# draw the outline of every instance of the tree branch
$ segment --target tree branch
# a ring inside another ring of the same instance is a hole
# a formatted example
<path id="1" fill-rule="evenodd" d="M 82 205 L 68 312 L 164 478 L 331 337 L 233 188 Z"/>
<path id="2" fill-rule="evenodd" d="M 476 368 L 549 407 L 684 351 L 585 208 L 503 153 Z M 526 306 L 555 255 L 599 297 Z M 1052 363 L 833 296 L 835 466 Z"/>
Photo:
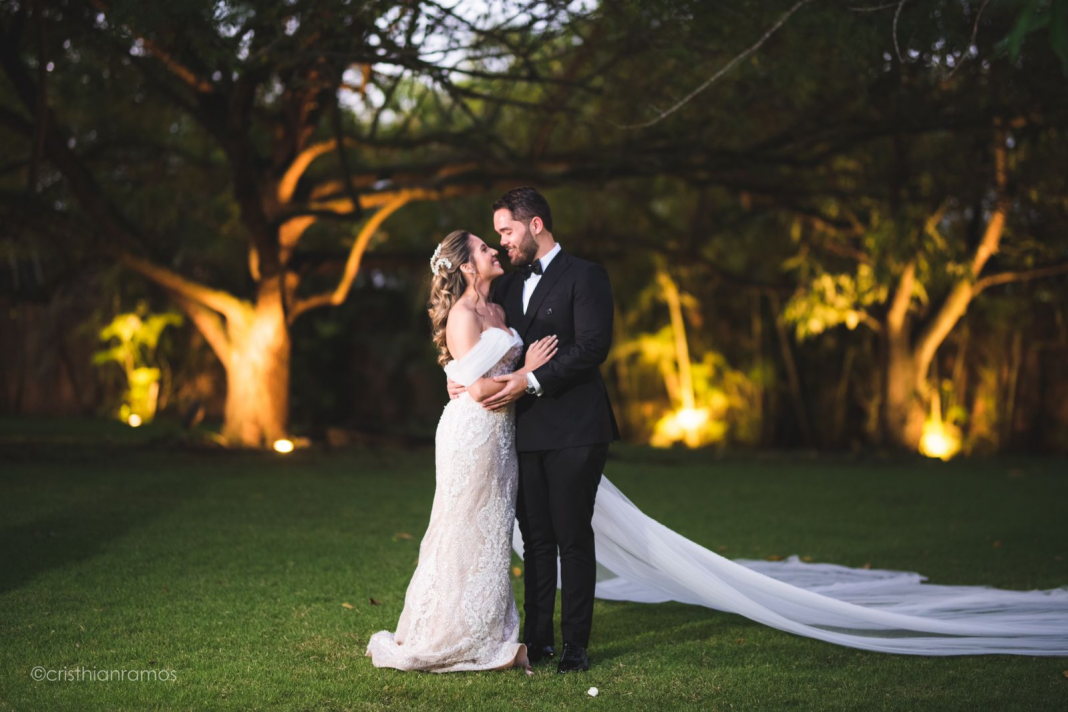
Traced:
<path id="1" fill-rule="evenodd" d="M 971 277 L 974 282 L 990 257 L 997 251 L 1003 231 L 1006 217 L 1010 204 L 1010 200 L 1007 195 L 1007 158 L 1003 132 L 999 130 L 995 132 L 995 179 L 997 195 L 997 205 L 973 258 L 971 268 Z"/>
<path id="2" fill-rule="evenodd" d="M 171 296 L 181 309 L 186 312 L 209 344 L 224 367 L 228 367 L 231 349 L 231 343 L 224 324 L 218 314 L 183 296 L 179 293 L 171 291 Z"/>
<path id="3" fill-rule="evenodd" d="M 901 12 L 906 0 L 900 0 L 894 15 L 892 29 L 893 42 L 899 63 L 904 64 L 904 60 L 902 56 L 898 39 L 898 23 Z"/>
<path id="4" fill-rule="evenodd" d="M 877 333 L 882 333 L 884 329 L 883 324 L 873 317 L 866 311 L 860 312 L 862 322 Z"/>
<path id="5" fill-rule="evenodd" d="M 979 23 L 983 13 L 990 1 L 991 0 L 984 0 L 976 16 L 971 37 L 969 43 L 969 47 L 976 45 L 976 41 Z M 943 78 L 943 82 L 948 81 L 956 72 L 960 67 L 970 56 L 970 52 L 962 52 L 960 57 L 953 69 Z"/>
<path id="6" fill-rule="evenodd" d="M 330 119 L 338 147 L 337 154 L 342 175 L 349 197 L 358 209 L 359 205 L 358 194 L 354 186 L 348 160 L 344 148 L 344 137 L 339 99 L 336 90 L 331 93 Z M 358 210 L 356 217 L 360 217 L 362 211 Z"/>
<path id="7" fill-rule="evenodd" d="M 245 302 L 225 292 L 207 287 L 168 269 L 127 253 L 120 253 L 119 258 L 121 263 L 148 278 L 157 284 L 178 296 L 220 313 L 231 321 L 239 321 L 251 306 Z"/>
<path id="8" fill-rule="evenodd" d="M 378 208 L 386 206 L 402 195 L 407 195 L 410 201 L 418 201 L 425 200 L 432 201 L 462 195 L 484 186 L 472 186 L 455 185 L 441 188 L 406 188 L 398 190 L 361 194 L 359 199 L 361 209 L 367 209 Z M 353 210 L 353 206 L 349 198 L 339 198 L 315 202 L 312 206 L 313 210 L 330 211 L 336 215 L 341 214 L 350 214 Z"/>
<path id="9" fill-rule="evenodd" d="M 309 145 L 292 160 L 278 183 L 277 194 L 279 202 L 284 204 L 290 202 L 294 194 L 298 182 L 309 166 L 314 160 L 338 147 L 339 143 L 337 137 Z"/>
<path id="10" fill-rule="evenodd" d="M 210 93 L 215 89 L 209 81 L 199 77 L 191 70 L 180 62 L 166 50 L 152 40 L 126 26 L 127 30 L 140 41 L 145 49 L 154 56 L 173 74 L 193 90 L 200 93 Z M 90 0 L 91 5 L 101 13 L 106 13 L 108 9 L 107 4 L 101 0 Z"/>
<path id="11" fill-rule="evenodd" d="M 800 0 L 789 10 L 755 43 L 734 58 L 702 84 L 672 106 L 666 110 L 659 112 L 657 117 L 648 121 L 636 124 L 622 125 L 610 120 L 613 125 L 620 129 L 636 129 L 647 128 L 656 124 L 677 111 L 706 89 L 735 66 L 758 49 L 799 9 L 813 0 Z"/>
<path id="12" fill-rule="evenodd" d="M 1029 270 L 997 273 L 978 280 L 973 286 L 973 292 L 977 294 L 988 288 L 1004 284 L 1026 281 L 1064 274 L 1068 274 L 1068 262 Z"/>
<path id="13" fill-rule="evenodd" d="M 908 263 L 900 279 L 887 315 L 887 323 L 891 330 L 898 332 L 903 328 L 914 286 L 915 278 L 915 260 Z"/>
<path id="14" fill-rule="evenodd" d="M 977 292 L 976 285 L 980 273 L 991 256 L 997 251 L 1004 232 L 1006 216 L 1011 204 L 1007 191 L 1007 154 L 1004 131 L 998 125 L 994 132 L 996 206 L 973 257 L 970 273 L 957 282 L 936 314 L 923 330 L 917 340 L 914 349 L 917 361 L 916 377 L 920 386 L 926 376 L 927 368 L 937 349 L 965 312 Z"/>
<path id="15" fill-rule="evenodd" d="M 361 229 L 352 247 L 341 278 L 336 288 L 330 292 L 321 293 L 307 298 L 297 300 L 290 311 L 287 320 L 291 324 L 305 312 L 318 307 L 330 305 L 337 306 L 344 302 L 359 271 L 363 255 L 371 238 L 389 216 L 409 202 L 417 198 L 417 191 L 403 191 L 395 196 L 392 200 L 381 207 L 372 215 Z"/>

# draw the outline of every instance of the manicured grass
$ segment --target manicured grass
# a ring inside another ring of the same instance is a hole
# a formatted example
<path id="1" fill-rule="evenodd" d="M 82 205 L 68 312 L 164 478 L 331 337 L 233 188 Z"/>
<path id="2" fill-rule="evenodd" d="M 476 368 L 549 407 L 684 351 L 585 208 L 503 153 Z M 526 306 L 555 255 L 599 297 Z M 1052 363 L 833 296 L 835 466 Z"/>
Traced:
<path id="1" fill-rule="evenodd" d="M 435 675 L 375 669 L 362 653 L 372 632 L 395 627 L 429 513 L 434 484 L 432 450 L 301 451 L 288 456 L 191 451 L 156 439 L 162 428 L 127 429 L 106 422 L 0 421 L 0 521 L 3 529 L 0 583 L 0 709 L 34 710 L 267 709 L 565 709 L 1062 710 L 1068 708 L 1068 659 L 997 656 L 924 658 L 860 652 L 776 631 L 740 617 L 680 604 L 597 603 L 588 674 L 560 676 L 540 667 L 532 678 L 516 671 Z M 920 571 L 936 583 L 981 584 L 1023 589 L 1068 586 L 1068 461 L 1032 458 L 942 462 L 777 455 L 717 456 L 618 446 L 612 452 L 606 473 L 644 511 L 685 535 L 729 557 L 810 556 L 813 560 Z M 34 666 L 55 669 L 173 670 L 176 681 L 32 681 Z"/>

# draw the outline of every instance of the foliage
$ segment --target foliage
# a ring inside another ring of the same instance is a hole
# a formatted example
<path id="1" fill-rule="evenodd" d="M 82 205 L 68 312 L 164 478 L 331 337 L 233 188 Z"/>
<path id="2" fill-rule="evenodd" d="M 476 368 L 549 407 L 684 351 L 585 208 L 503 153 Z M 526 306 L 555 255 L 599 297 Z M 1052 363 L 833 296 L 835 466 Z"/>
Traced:
<path id="1" fill-rule="evenodd" d="M 856 328 L 866 316 L 865 309 L 886 300 L 889 286 L 877 283 L 874 270 L 868 264 L 859 264 L 854 274 L 833 274 L 822 272 L 807 284 L 800 286 L 784 307 L 782 318 L 787 322 L 795 325 L 796 333 L 799 340 L 818 335 L 828 329 L 844 324 L 851 330 Z"/>
<path id="2" fill-rule="evenodd" d="M 99 340 L 110 344 L 108 348 L 98 351 L 93 358 L 93 363 L 99 367 L 114 363 L 121 368 L 126 378 L 127 387 L 117 414 L 120 420 L 137 424 L 150 422 L 155 416 L 159 393 L 160 370 L 157 364 L 157 350 L 163 330 L 169 326 L 181 326 L 184 320 L 181 314 L 172 311 L 161 313 L 148 314 L 146 304 L 142 301 L 134 312 L 117 314 L 109 324 L 99 331 Z"/>
<path id="3" fill-rule="evenodd" d="M 1005 242 L 990 269 L 1023 270 L 1066 260 L 1067 215 L 1062 0 L 962 3 L 806 3 L 763 45 L 669 115 L 661 115 L 752 46 L 794 3 L 729 4 L 672 0 L 610 3 L 504 2 L 484 6 L 321 0 L 298 3 L 110 0 L 92 3 L 1 4 L 0 133 L 12 156 L 0 172 L 0 216 L 23 256 L 46 244 L 59 269 L 75 271 L 113 262 L 112 246 L 144 255 L 195 282 L 247 301 L 275 277 L 288 289 L 286 308 L 334 289 L 359 232 L 383 201 L 407 189 L 427 190 L 431 204 L 410 203 L 377 229 L 364 257 L 382 279 L 407 279 L 411 307 L 391 301 L 394 328 L 423 339 L 419 279 L 409 279 L 441 236 L 462 225 L 492 239 L 487 207 L 502 190 L 522 181 L 544 188 L 555 208 L 565 249 L 608 264 L 622 309 L 637 311 L 651 274 L 641 266 L 656 254 L 676 269 L 697 306 L 686 306 L 696 367 L 711 353 L 748 376 L 755 394 L 729 410 L 766 421 L 756 428 L 773 442 L 796 446 L 800 425 L 775 324 L 780 300 L 796 337 L 800 397 L 812 411 L 813 428 L 842 421 L 844 443 L 872 438 L 857 412 L 876 413 L 883 381 L 877 340 L 854 326 L 880 324 L 905 265 L 914 260 L 918 274 L 908 313 L 918 330 L 938 307 L 991 209 L 991 131 L 1001 120 L 1011 142 L 1012 208 Z M 360 386 L 374 381 L 368 363 L 316 352 L 343 342 L 350 314 L 336 309 L 296 335 L 309 341 L 294 348 L 295 413 L 317 424 L 352 413 Z M 644 435 L 663 412 L 669 372 L 644 362 L 620 408 Z M 280 199 L 282 179 L 304 150 L 341 138 L 340 146 L 317 155 L 293 180 L 290 200 Z M 656 341 L 664 320 L 647 311 L 622 337 Z M 999 289 L 982 297 L 1028 305 L 1038 291 Z M 1065 297 L 1062 282 L 1035 308 L 1050 316 Z M 424 382 L 440 375 L 409 355 Z M 280 231 L 310 221 L 302 237 Z M 827 364 L 850 364 L 848 378 Z M 409 414 L 375 413 L 402 423 Z M 835 417 L 824 417 L 832 393 Z"/>
<path id="4" fill-rule="evenodd" d="M 1047 29 L 1048 43 L 1060 60 L 1063 71 L 1068 77 L 1068 3 L 1064 0 L 1024 0 L 1017 19 L 1010 32 L 996 45 L 999 49 L 1007 52 L 1010 59 L 1015 62 L 1019 57 L 1027 36 Z"/>

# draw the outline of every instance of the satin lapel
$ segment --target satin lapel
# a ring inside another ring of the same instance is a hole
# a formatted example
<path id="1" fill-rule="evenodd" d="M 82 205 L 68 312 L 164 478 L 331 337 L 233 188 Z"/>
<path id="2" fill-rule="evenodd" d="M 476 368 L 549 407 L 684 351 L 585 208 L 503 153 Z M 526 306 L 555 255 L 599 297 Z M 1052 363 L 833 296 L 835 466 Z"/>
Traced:
<path id="1" fill-rule="evenodd" d="M 523 287 L 522 280 L 518 275 L 511 279 L 504 303 L 505 311 L 510 326 L 514 326 L 520 334 L 524 333 L 526 322 L 526 317 L 523 313 L 522 306 L 522 295 Z"/>
<path id="2" fill-rule="evenodd" d="M 525 317 L 526 321 L 519 334 L 524 337 L 540 307 L 541 303 L 561 276 L 571 265 L 570 255 L 560 252 L 551 262 L 539 281 L 529 301 Z"/>

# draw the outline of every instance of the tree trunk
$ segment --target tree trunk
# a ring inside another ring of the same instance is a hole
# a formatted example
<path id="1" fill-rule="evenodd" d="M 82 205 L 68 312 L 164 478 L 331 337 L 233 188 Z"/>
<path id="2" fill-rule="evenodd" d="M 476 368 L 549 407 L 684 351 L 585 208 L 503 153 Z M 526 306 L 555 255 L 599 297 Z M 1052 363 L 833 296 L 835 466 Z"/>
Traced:
<path id="1" fill-rule="evenodd" d="M 905 324 L 898 327 L 889 324 L 886 331 L 887 341 L 883 428 L 883 435 L 888 444 L 916 452 L 919 446 L 926 417 L 925 406 L 916 385 L 922 377 L 917 357 L 910 345 Z"/>
<path id="2" fill-rule="evenodd" d="M 814 441 L 812 430 L 809 423 L 808 415 L 801 387 L 799 374 L 790 344 L 789 337 L 783 324 L 780 304 L 777 296 L 770 294 L 769 299 L 772 308 L 774 322 L 780 346 L 784 368 L 786 372 L 790 395 L 797 423 L 806 446 L 812 446 Z"/>
<path id="3" fill-rule="evenodd" d="M 260 283 L 255 306 L 240 320 L 228 324 L 230 347 L 229 359 L 225 362 L 228 384 L 222 435 L 229 446 L 255 448 L 270 447 L 276 440 L 287 437 L 291 343 L 284 313 L 278 279 L 267 279 Z"/>
<path id="4" fill-rule="evenodd" d="M 828 443 L 839 447 L 843 445 L 845 440 L 845 426 L 848 407 L 848 395 L 852 366 L 856 352 L 856 347 L 851 344 L 847 346 L 838 383 L 835 389 L 831 407 L 832 424 L 825 438 Z"/>

